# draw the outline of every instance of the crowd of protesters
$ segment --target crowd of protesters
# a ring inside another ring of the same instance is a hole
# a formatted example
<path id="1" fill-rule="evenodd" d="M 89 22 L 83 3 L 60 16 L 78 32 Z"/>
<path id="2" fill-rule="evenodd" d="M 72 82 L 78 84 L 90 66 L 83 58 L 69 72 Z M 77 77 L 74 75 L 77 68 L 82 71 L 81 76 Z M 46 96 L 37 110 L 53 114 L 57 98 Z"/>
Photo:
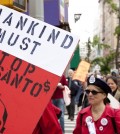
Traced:
<path id="1" fill-rule="evenodd" d="M 120 84 L 119 80 L 120 78 L 120 74 L 115 72 L 111 72 L 111 74 L 105 75 L 103 76 L 99 74 L 95 73 L 88 75 L 85 82 L 84 83 L 78 80 L 73 80 L 73 76 L 75 72 L 75 70 L 70 69 L 68 70 L 68 74 L 67 76 L 63 75 L 55 90 L 55 91 L 51 99 L 37 125 L 33 133 L 34 134 L 47 134 L 51 132 L 51 134 L 65 134 L 64 122 L 64 118 L 65 108 L 66 108 L 68 114 L 68 118 L 71 121 L 76 120 L 74 119 L 75 111 L 75 106 L 76 104 L 79 108 L 80 106 L 80 111 L 78 111 L 78 113 L 76 121 L 76 126 L 73 131 L 73 134 L 104 134 L 108 132 L 110 133 L 108 134 L 113 134 L 115 133 L 120 134 L 120 109 L 115 109 L 110 106 L 110 101 L 107 94 L 111 94 L 116 100 L 120 102 Z M 69 96 L 71 101 L 69 105 L 65 106 L 65 104 L 63 94 L 63 90 L 65 90 L 65 86 L 69 87 L 70 92 Z"/>

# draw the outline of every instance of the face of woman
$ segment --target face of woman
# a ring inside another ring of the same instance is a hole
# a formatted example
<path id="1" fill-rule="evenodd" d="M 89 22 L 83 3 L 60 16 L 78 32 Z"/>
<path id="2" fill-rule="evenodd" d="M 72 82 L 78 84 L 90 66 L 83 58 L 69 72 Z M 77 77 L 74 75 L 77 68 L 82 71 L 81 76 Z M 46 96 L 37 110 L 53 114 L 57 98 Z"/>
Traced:
<path id="1" fill-rule="evenodd" d="M 74 71 L 69 71 L 68 76 L 72 78 L 74 74 Z"/>
<path id="2" fill-rule="evenodd" d="M 102 103 L 105 97 L 106 99 L 106 94 L 101 90 L 97 88 L 97 87 L 93 85 L 89 85 L 86 89 L 86 91 L 85 89 L 88 99 L 90 105 L 96 105 L 101 103 L 101 101 Z"/>
<path id="3" fill-rule="evenodd" d="M 108 79 L 107 82 L 107 83 L 110 87 L 112 91 L 112 92 L 116 90 L 117 89 L 117 85 L 116 84 L 112 79 Z"/>

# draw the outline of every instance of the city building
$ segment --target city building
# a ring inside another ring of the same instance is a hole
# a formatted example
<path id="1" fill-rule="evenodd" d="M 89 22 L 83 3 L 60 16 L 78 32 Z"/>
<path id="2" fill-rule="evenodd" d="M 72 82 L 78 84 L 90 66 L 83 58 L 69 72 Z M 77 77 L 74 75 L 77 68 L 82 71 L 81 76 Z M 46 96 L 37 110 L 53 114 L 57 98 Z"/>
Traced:
<path id="1" fill-rule="evenodd" d="M 99 21 L 98 25 L 99 29 L 98 27 L 99 30 L 97 35 L 100 37 L 100 41 L 105 44 L 108 44 L 110 47 L 110 49 L 103 49 L 101 53 L 102 55 L 100 56 L 105 56 L 109 54 L 110 50 L 116 51 L 114 50 L 116 50 L 117 42 L 117 38 L 115 34 L 114 36 L 115 30 L 115 29 L 118 25 L 118 17 L 116 13 L 114 13 L 110 5 L 111 4 L 109 4 L 104 0 L 100 0 L 98 1 L 99 3 Z M 112 1 L 119 7 L 119 1 L 117 0 Z M 115 64 L 113 61 L 113 65 Z"/>

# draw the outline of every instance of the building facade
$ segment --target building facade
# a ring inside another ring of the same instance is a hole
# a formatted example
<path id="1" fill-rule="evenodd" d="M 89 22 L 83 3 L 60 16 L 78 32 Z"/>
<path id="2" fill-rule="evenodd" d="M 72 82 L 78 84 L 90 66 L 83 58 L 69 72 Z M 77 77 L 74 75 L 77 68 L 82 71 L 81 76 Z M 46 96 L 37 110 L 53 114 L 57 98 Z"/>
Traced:
<path id="1" fill-rule="evenodd" d="M 99 36 L 101 41 L 105 44 L 111 45 L 110 46 L 112 50 L 115 50 L 116 49 L 117 39 L 115 35 L 114 36 L 115 29 L 118 24 L 118 21 L 117 14 L 115 14 L 112 10 L 111 6 L 107 3 L 106 4 L 105 0 L 99 0 L 99 16 L 100 14 L 99 18 L 100 16 L 99 23 Z M 107 55 L 108 53 L 109 55 L 109 50 L 107 49 L 105 50 L 103 50 L 103 56 Z M 114 0 L 114 4 L 115 2 L 118 6 L 118 0 Z"/>

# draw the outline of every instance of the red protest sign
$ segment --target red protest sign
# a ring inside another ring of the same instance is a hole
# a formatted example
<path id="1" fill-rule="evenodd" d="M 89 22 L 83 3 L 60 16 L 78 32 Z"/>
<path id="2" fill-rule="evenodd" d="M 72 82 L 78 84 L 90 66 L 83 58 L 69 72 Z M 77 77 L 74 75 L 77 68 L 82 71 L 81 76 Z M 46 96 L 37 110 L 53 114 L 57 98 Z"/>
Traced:
<path id="1" fill-rule="evenodd" d="M 57 83 L 58 83 L 59 78 L 58 76 L 54 76 L 52 73 L 48 73 L 48 72 L 35 66 L 20 59 L 16 57 L 10 55 L 1 51 L 0 52 L 0 99 L 4 104 L 4 110 L 3 107 L 1 113 L 5 112 L 5 108 L 6 110 L 6 118 L 4 122 L 4 126 L 6 129 L 5 134 L 9 134 L 9 132 L 15 133 L 18 132 L 23 134 L 23 129 L 25 134 L 31 133 L 35 126 L 43 111 L 43 110 L 50 99 L 51 95 L 52 95 Z M 3 118 L 4 117 L 0 118 L 3 119 Z"/>
<path id="2" fill-rule="evenodd" d="M 53 93 L 72 55 L 76 47 L 79 38 L 73 36 L 68 32 L 55 27 L 33 18 L 8 8 L 0 5 L 0 108 L 0 114 L 1 120 L 4 116 L 4 121 L 2 119 L 2 124 L 3 128 L 0 129 L 0 131 L 4 131 L 4 134 L 31 134 L 33 131 L 45 108 L 50 100 Z"/>

